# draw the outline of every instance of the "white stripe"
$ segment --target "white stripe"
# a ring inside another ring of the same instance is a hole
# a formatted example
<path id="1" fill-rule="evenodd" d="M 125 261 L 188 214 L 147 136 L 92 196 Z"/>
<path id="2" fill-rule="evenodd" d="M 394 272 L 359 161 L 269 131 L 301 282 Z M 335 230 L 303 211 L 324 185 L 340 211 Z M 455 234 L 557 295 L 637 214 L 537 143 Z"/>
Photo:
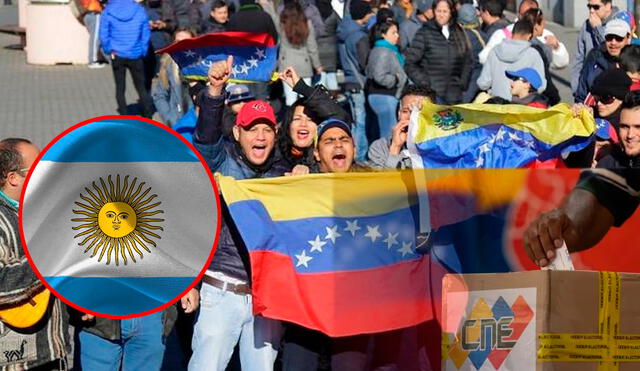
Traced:
<path id="1" fill-rule="evenodd" d="M 214 241 L 217 218 L 213 188 L 209 179 L 200 163 L 61 163 L 41 161 L 36 167 L 27 188 L 23 207 L 24 229 L 27 246 L 39 271 L 45 276 L 106 277 L 180 277 L 193 276 L 203 268 Z M 96 261 L 99 254 L 92 258 L 83 252 L 85 248 L 77 245 L 84 237 L 73 239 L 79 231 L 72 230 L 72 226 L 81 224 L 70 219 L 85 216 L 75 214 L 72 210 L 82 210 L 74 202 L 86 203 L 78 195 L 89 196 L 83 187 L 91 188 L 91 183 L 102 177 L 106 183 L 108 174 L 121 176 L 121 187 L 125 175 L 130 175 L 129 185 L 135 176 L 146 183 L 143 192 L 148 186 L 153 187 L 148 195 L 157 194 L 155 201 L 163 202 L 156 208 L 165 212 L 152 217 L 164 218 L 164 222 L 154 223 L 163 227 L 164 231 L 152 231 L 162 236 L 160 240 L 150 237 L 159 247 L 150 246 L 151 254 L 140 248 L 144 255 L 143 260 L 134 252 L 137 262 L 124 265 L 120 256 L 120 264 L 117 268 L 112 257 L 110 266 L 105 264 L 106 256 L 100 262 Z"/>
<path id="2" fill-rule="evenodd" d="M 427 184 L 424 171 L 424 165 L 421 157 L 418 152 L 417 146 L 414 139 L 417 134 L 419 124 L 420 110 L 415 108 L 411 112 L 408 134 L 407 137 L 407 148 L 410 154 L 410 158 L 413 169 L 418 169 L 414 173 L 417 195 L 418 195 L 419 219 L 419 226 L 420 232 L 427 233 L 431 232 L 430 211 L 430 204 L 428 196 Z"/>

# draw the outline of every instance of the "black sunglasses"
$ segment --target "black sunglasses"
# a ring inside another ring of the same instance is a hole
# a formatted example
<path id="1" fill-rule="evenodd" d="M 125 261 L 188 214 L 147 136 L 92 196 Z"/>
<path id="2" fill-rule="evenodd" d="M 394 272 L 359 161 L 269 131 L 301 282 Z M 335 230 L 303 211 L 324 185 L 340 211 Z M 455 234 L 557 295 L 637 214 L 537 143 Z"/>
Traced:
<path id="1" fill-rule="evenodd" d="M 601 5 L 595 4 L 597 5 L 587 4 L 587 7 L 590 9 L 594 9 L 592 10 L 598 11 L 600 9 Z"/>
<path id="2" fill-rule="evenodd" d="M 601 103 L 605 105 L 608 105 L 614 102 L 616 98 L 616 97 L 607 95 L 602 97 L 594 96 L 594 98 L 597 103 Z"/>
<path id="3" fill-rule="evenodd" d="M 618 35 L 610 34 L 606 35 L 605 36 L 605 40 L 608 42 L 615 40 L 617 42 L 621 42 L 627 37 L 622 37 Z"/>

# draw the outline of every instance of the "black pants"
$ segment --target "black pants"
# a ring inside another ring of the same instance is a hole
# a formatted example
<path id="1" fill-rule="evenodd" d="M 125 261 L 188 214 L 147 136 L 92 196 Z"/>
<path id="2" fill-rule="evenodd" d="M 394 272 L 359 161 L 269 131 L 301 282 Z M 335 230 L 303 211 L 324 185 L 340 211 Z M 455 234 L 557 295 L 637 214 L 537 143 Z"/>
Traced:
<path id="1" fill-rule="evenodd" d="M 135 88 L 139 96 L 141 102 L 144 117 L 151 118 L 153 114 L 153 103 L 145 85 L 145 72 L 143 59 L 129 59 L 117 57 L 112 60 L 112 68 L 115 82 L 116 94 L 116 99 L 118 107 L 118 113 L 122 115 L 128 114 L 127 106 L 125 97 L 126 81 L 126 68 L 130 71 Z"/>

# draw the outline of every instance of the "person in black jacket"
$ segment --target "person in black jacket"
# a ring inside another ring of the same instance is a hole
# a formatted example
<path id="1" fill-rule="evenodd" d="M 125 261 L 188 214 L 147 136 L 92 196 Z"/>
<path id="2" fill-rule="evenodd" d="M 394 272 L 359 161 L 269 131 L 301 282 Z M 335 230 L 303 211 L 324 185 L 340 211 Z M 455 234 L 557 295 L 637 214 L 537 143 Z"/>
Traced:
<path id="1" fill-rule="evenodd" d="M 216 0 L 212 3 L 209 15 L 202 23 L 200 27 L 200 33 L 202 34 L 224 32 L 226 31 L 227 23 L 229 19 L 229 8 L 227 4 L 224 0 Z"/>
<path id="2" fill-rule="evenodd" d="M 406 53 L 406 60 L 405 69 L 409 77 L 414 83 L 428 86 L 435 91 L 439 100 L 446 104 L 455 104 L 462 101 L 462 94 L 467 88 L 473 63 L 468 42 L 462 29 L 457 23 L 457 15 L 456 8 L 452 0 L 439 0 L 434 2 L 433 7 L 436 18 L 427 22 L 416 34 Z"/>
<path id="3" fill-rule="evenodd" d="M 317 125 L 329 118 L 335 118 L 351 124 L 351 117 L 331 98 L 324 85 L 317 85 L 313 87 L 308 86 L 292 67 L 287 67 L 279 78 L 301 96 L 288 110 L 284 121 L 278 133 L 276 144 L 284 161 L 293 169 L 296 165 L 305 165 L 313 172 L 317 171 L 317 162 L 313 154 L 314 146 L 317 135 Z"/>

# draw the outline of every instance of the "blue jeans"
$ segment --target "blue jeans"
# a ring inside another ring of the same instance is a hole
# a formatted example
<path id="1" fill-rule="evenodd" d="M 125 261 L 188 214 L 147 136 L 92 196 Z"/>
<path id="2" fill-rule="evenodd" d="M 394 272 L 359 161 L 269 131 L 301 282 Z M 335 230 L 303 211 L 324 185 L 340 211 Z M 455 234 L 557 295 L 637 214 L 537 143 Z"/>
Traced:
<path id="1" fill-rule="evenodd" d="M 376 114 L 381 138 L 390 138 L 391 136 L 393 126 L 397 123 L 397 112 L 398 100 L 394 96 L 381 94 L 371 94 L 368 98 L 371 108 L 375 114 Z"/>
<path id="2" fill-rule="evenodd" d="M 365 100 L 365 93 L 361 90 L 357 92 L 346 90 L 345 95 L 350 106 L 352 116 L 354 121 L 352 129 L 353 138 L 355 142 L 356 150 L 355 158 L 356 162 L 364 162 L 366 159 L 368 148 L 368 144 L 365 125 L 366 121 Z"/>
<path id="3" fill-rule="evenodd" d="M 90 64 L 94 63 L 98 63 L 99 54 L 100 48 L 99 33 L 100 21 L 100 13 L 90 12 L 85 14 L 83 20 L 86 27 L 89 33 L 88 63 Z"/>
<path id="4" fill-rule="evenodd" d="M 262 370 L 273 370 L 274 365 L 283 331 L 280 321 L 273 320 L 262 317 L 254 317 L 252 311 L 252 295 L 241 295 L 219 289 L 203 282 L 200 294 L 200 308 L 194 328 L 192 343 L 193 354 L 189 363 L 189 371 L 210 370 L 224 370 L 232 356 L 235 345 L 239 342 L 239 355 L 243 371 Z"/>
<path id="5" fill-rule="evenodd" d="M 120 320 L 121 332 L 120 340 L 111 341 L 82 330 L 78 334 L 80 352 L 79 369 L 90 371 L 116 371 L 121 370 L 125 371 L 134 370 L 160 370 L 165 347 L 162 341 L 163 332 L 162 311 L 147 316 L 129 319 Z"/>

